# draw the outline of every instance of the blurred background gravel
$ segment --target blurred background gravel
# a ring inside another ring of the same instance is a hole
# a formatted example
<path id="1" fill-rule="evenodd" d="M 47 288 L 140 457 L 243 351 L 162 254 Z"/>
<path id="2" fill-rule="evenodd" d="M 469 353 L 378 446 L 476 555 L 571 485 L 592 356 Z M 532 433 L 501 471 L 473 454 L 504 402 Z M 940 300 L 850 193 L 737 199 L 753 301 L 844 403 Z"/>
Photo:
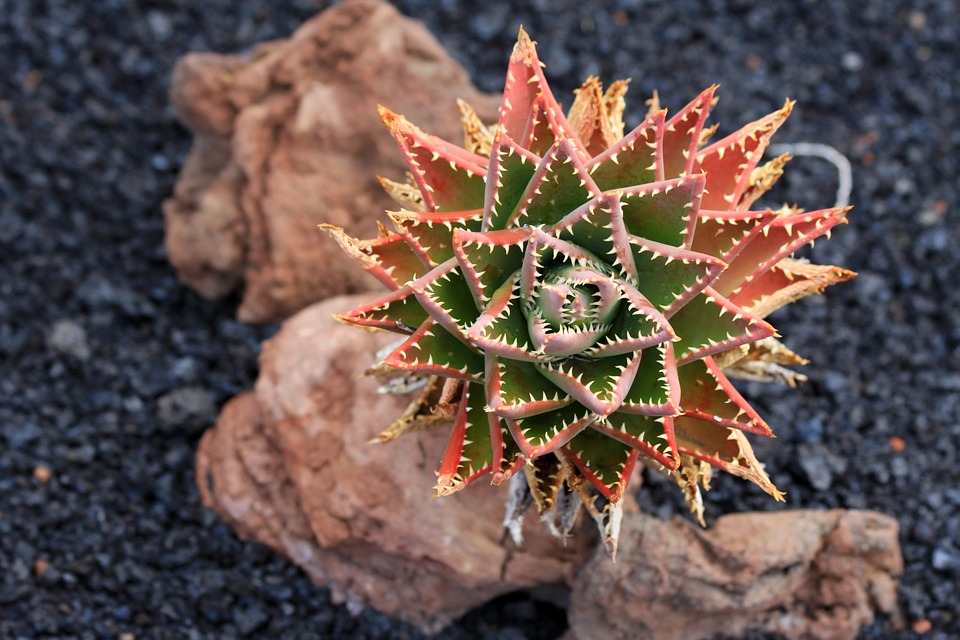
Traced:
<path id="1" fill-rule="evenodd" d="M 0 447 L 0 638 L 418 638 L 416 630 L 373 612 L 353 618 L 292 566 L 259 546 L 244 543 L 200 505 L 193 477 L 193 454 L 198 438 L 227 399 L 253 385 L 259 342 L 273 332 L 233 321 L 236 300 L 208 303 L 179 285 L 164 257 L 160 203 L 170 192 L 191 143 L 166 102 L 170 71 L 177 58 L 189 51 L 243 52 L 258 41 L 285 36 L 326 3 L 312 0 L 0 0 Z M 796 391 L 751 384 L 744 389 L 780 436 L 756 446 L 791 507 L 871 508 L 898 518 L 906 563 L 900 598 L 905 620 L 877 620 L 861 637 L 960 638 L 960 323 L 958 212 L 960 10 L 956 2 L 725 1 L 399 0 L 401 11 L 424 21 L 485 90 L 499 92 L 509 50 L 521 22 L 539 42 L 556 95 L 567 97 L 585 76 L 631 77 L 629 121 L 637 124 L 653 88 L 675 110 L 711 83 L 722 84 L 715 116 L 723 134 L 796 98 L 798 106 L 776 140 L 826 142 L 847 155 L 855 166 L 852 223 L 812 250 L 812 259 L 858 270 L 861 277 L 773 317 L 789 347 L 812 359 L 811 382 Z M 564 612 L 516 594 L 484 606 L 441 634 L 443 638 L 553 639 L 566 629 Z M 829 164 L 798 158 L 766 203 L 789 201 L 811 210 L 832 205 L 837 178 Z M 749 484 L 722 477 L 707 498 L 710 517 L 743 509 L 780 509 Z M 651 477 L 641 495 L 642 508 L 665 517 L 685 511 L 672 487 Z"/>

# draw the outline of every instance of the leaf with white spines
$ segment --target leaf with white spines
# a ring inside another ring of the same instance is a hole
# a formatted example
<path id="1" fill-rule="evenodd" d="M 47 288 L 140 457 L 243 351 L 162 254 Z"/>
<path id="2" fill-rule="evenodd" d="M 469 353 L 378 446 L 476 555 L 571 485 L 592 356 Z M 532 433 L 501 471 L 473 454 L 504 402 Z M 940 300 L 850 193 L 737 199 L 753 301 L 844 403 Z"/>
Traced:
<path id="1" fill-rule="evenodd" d="M 626 281 L 619 284 L 623 294 L 618 314 L 603 337 L 593 346 L 585 350 L 585 354 L 592 357 L 606 357 L 646 349 L 677 338 L 667 319 L 636 289 Z"/>
<path id="2" fill-rule="evenodd" d="M 711 357 L 707 356 L 679 367 L 678 374 L 681 387 L 681 402 L 684 415 L 729 427 L 769 437 L 773 435 L 768 425 L 736 390 Z"/>
<path id="3" fill-rule="evenodd" d="M 591 199 L 600 195 L 600 191 L 585 169 L 572 140 L 565 137 L 552 146 L 544 156 L 525 189 L 514 211 L 508 221 L 508 226 L 527 226 L 554 225 L 565 215 L 579 207 Z"/>
<path id="4" fill-rule="evenodd" d="M 788 100 L 781 109 L 757 121 L 743 127 L 729 136 L 708 146 L 697 153 L 694 171 L 704 173 L 707 181 L 702 206 L 707 209 L 726 210 L 734 210 L 745 205 L 741 201 L 742 196 L 749 186 L 752 173 L 757 166 L 772 136 L 787 118 L 790 114 L 794 103 Z"/>
<path id="5" fill-rule="evenodd" d="M 543 375 L 591 411 L 601 416 L 608 415 L 620 408 L 624 398 L 632 386 L 641 358 L 641 352 L 631 352 L 592 360 L 575 358 L 553 362 L 536 363 Z"/>
<path id="6" fill-rule="evenodd" d="M 390 292 L 345 313 L 337 315 L 337 319 L 344 323 L 407 334 L 411 334 L 429 317 L 416 299 L 410 286 L 405 286 Z"/>
<path id="7" fill-rule="evenodd" d="M 524 465 L 526 458 L 514 438 L 505 420 L 492 413 L 488 413 L 493 454 L 492 477 L 491 484 L 498 485 L 510 479 Z"/>
<path id="8" fill-rule="evenodd" d="M 520 228 L 481 232 L 472 232 L 458 229 L 454 231 L 452 239 L 454 251 L 466 281 L 478 305 L 482 308 L 488 304 L 493 293 L 503 285 L 522 265 L 527 243 L 531 235 L 529 230 Z"/>
<path id="9" fill-rule="evenodd" d="M 482 380 L 484 368 L 483 357 L 470 348 L 432 319 L 428 319 L 406 340 L 396 349 L 384 359 L 384 364 L 397 370 L 455 378 L 476 382 Z"/>
<path id="10" fill-rule="evenodd" d="M 483 223 L 482 230 L 486 231 L 503 229 L 507 227 L 512 214 L 520 202 L 527 187 L 543 159 L 519 145 L 503 131 L 498 131 L 494 140 L 494 151 L 489 163 L 485 189 Z"/>
<path id="11" fill-rule="evenodd" d="M 828 209 L 812 212 L 784 213 L 762 229 L 738 254 L 715 282 L 713 286 L 721 295 L 730 296 L 736 294 L 753 280 L 765 273 L 782 259 L 823 235 L 829 236 L 830 230 L 837 225 L 846 222 L 846 215 L 850 207 Z"/>
<path id="12" fill-rule="evenodd" d="M 599 187 L 604 191 L 663 181 L 664 175 L 662 144 L 665 127 L 665 111 L 659 111 L 649 117 L 629 134 L 587 163 L 586 168 Z"/>
<path id="13" fill-rule="evenodd" d="M 465 343 L 470 343 L 466 333 L 467 328 L 472 325 L 480 314 L 480 310 L 473 297 L 463 275 L 460 271 L 457 259 L 453 257 L 410 284 L 419 302 L 433 319 Z"/>
<path id="14" fill-rule="evenodd" d="M 681 395 L 677 371 L 673 342 L 666 342 L 644 350 L 632 385 L 618 411 L 626 413 L 654 416 L 667 416 L 677 414 L 680 410 Z"/>
<path id="15" fill-rule="evenodd" d="M 422 260 L 432 268 L 447 261 L 454 256 L 452 236 L 454 230 L 459 229 L 479 231 L 482 220 L 482 209 L 456 212 L 415 212 L 405 211 L 388 213 L 399 234 Z"/>
<path id="16" fill-rule="evenodd" d="M 785 257 L 766 272 L 755 278 L 735 295 L 731 297 L 731 301 L 758 317 L 764 318 L 775 310 L 809 295 L 822 293 L 827 286 L 846 281 L 854 277 L 856 273 L 836 266 L 812 264 L 791 259 Z"/>
<path id="17" fill-rule="evenodd" d="M 417 254 L 408 245 L 398 233 L 367 240 L 358 240 L 346 234 L 343 229 L 332 225 L 324 224 L 319 227 L 328 232 L 348 256 L 358 261 L 365 270 L 390 289 L 397 289 L 427 272 L 427 267 Z"/>
<path id="18" fill-rule="evenodd" d="M 514 420 L 505 419 L 514 440 L 526 458 L 534 458 L 551 452 L 562 446 L 596 420 L 596 415 L 576 402 L 556 410 Z"/>
<path id="19" fill-rule="evenodd" d="M 555 410 L 570 405 L 574 401 L 570 396 L 544 377 L 532 363 L 499 357 L 487 352 L 485 371 L 485 386 L 489 411 L 501 417 L 517 419 Z"/>
<path id="20" fill-rule="evenodd" d="M 673 429 L 673 416 L 649 416 L 620 412 L 616 412 L 592 424 L 591 428 L 607 437 L 618 441 L 637 450 L 643 456 L 668 469 L 675 469 L 678 463 L 677 444 Z"/>
<path id="21" fill-rule="evenodd" d="M 381 106 L 380 111 L 381 118 L 394 136 L 398 143 L 423 197 L 425 208 L 432 211 L 459 211 L 481 208 L 483 204 L 488 158 L 471 153 L 439 138 L 425 133 L 401 116 Z"/>
<path id="22" fill-rule="evenodd" d="M 696 155 L 700 140 L 701 133 L 713 102 L 717 86 L 712 86 L 704 91 L 675 115 L 668 119 L 665 125 L 662 141 L 664 172 L 665 179 L 689 176 L 693 174 Z"/>
<path id="23" fill-rule="evenodd" d="M 629 237 L 623 219 L 623 214 L 618 195 L 614 194 L 604 194 L 598 198 L 592 199 L 567 215 L 549 229 L 550 234 L 587 250 L 599 257 L 627 277 L 636 278 L 636 270 L 633 263 L 632 252 L 628 249 Z"/>
<path id="24" fill-rule="evenodd" d="M 629 234 L 671 246 L 688 248 L 694 236 L 703 188 L 704 180 L 702 176 L 692 176 L 626 188 L 618 191 L 625 228 Z"/>
<path id="25" fill-rule="evenodd" d="M 708 286 L 670 318 L 670 323 L 679 338 L 675 345 L 678 366 L 700 358 L 733 348 L 739 345 L 765 338 L 776 334 L 775 329 L 763 320 L 754 317 L 735 305 Z"/>
<path id="26" fill-rule="evenodd" d="M 619 503 L 624 495 L 639 454 L 638 450 L 605 435 L 589 427 L 581 432 L 563 448 L 580 471 L 597 489 L 604 497 L 614 503 Z"/>
<path id="27" fill-rule="evenodd" d="M 695 251 L 716 257 L 729 265 L 744 248 L 772 222 L 777 218 L 777 214 L 771 211 L 715 211 L 701 209 L 698 214 L 698 230 L 690 247 Z"/>
<path id="28" fill-rule="evenodd" d="M 630 235 L 628 239 L 636 274 L 636 287 L 648 301 L 660 310 L 668 319 L 691 299 L 713 283 L 727 265 L 721 260 L 705 254 L 660 243 L 636 236 Z"/>
<path id="29" fill-rule="evenodd" d="M 485 410 L 485 400 L 482 386 L 473 384 L 464 384 L 449 443 L 437 473 L 436 492 L 438 496 L 448 495 L 461 489 L 491 470 L 493 466 L 493 454 L 489 418 Z"/>
<path id="30" fill-rule="evenodd" d="M 518 271 L 506 281 L 491 297 L 489 302 L 477 319 L 466 331 L 466 335 L 472 342 L 485 352 L 500 356 L 519 360 L 534 361 L 538 359 L 527 329 L 527 321 L 523 312 L 519 291 L 520 276 Z"/>

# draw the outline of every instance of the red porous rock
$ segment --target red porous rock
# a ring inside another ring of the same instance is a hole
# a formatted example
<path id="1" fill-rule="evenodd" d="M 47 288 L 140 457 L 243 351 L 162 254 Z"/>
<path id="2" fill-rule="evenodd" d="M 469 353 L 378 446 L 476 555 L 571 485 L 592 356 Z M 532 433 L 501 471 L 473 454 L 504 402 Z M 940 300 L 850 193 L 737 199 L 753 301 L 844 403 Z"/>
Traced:
<path id="1" fill-rule="evenodd" d="M 898 541 L 897 521 L 876 512 L 835 510 L 827 511 L 803 510 L 771 513 L 751 513 L 723 516 L 709 530 L 702 530 L 685 520 L 662 521 L 643 515 L 625 515 L 616 565 L 601 550 L 582 568 L 574 585 L 570 611 L 571 637 L 580 640 L 651 640 L 681 638 L 692 640 L 720 637 L 742 637 L 751 628 L 793 639 L 841 640 L 856 637 L 861 626 L 872 621 L 876 613 L 893 614 L 896 609 L 896 575 L 904 568 Z"/>
<path id="2" fill-rule="evenodd" d="M 596 538 L 590 523 L 564 545 L 529 515 L 522 549 L 505 540 L 502 524 L 507 486 L 493 487 L 480 482 L 455 495 L 431 500 L 436 467 L 443 454 L 449 428 L 408 435 L 383 445 L 368 442 L 403 412 L 410 397 L 378 394 L 378 380 L 361 375 L 376 359 L 376 352 L 399 336 L 374 334 L 339 324 L 331 316 L 358 305 L 359 297 L 337 297 L 304 310 L 286 322 L 277 336 L 265 343 L 256 391 L 235 398 L 226 406 L 218 422 L 202 439 L 197 460 L 197 475 L 205 504 L 214 508 L 242 537 L 265 543 L 299 564 L 316 582 L 331 587 L 335 600 L 347 602 L 355 610 L 368 605 L 433 631 L 466 611 L 505 592 L 547 585 L 568 585 L 578 566 L 588 558 Z"/>
<path id="3" fill-rule="evenodd" d="M 195 135 L 194 145 L 171 198 L 164 203 L 167 253 L 181 280 L 207 298 L 219 298 L 242 286 L 244 293 L 237 317 L 251 323 L 276 322 L 315 301 L 337 294 L 365 290 L 372 282 L 331 240 L 316 230 L 319 223 L 331 223 L 358 237 L 373 237 L 383 209 L 396 207 L 379 186 L 377 175 L 402 181 L 406 168 L 391 136 L 378 118 L 377 103 L 384 104 L 432 133 L 456 141 L 463 139 L 455 99 L 461 98 L 472 104 L 486 121 L 495 121 L 498 98 L 478 93 L 463 70 L 420 23 L 401 16 L 391 5 L 375 0 L 348 0 L 305 23 L 290 39 L 262 44 L 247 56 L 188 54 L 178 64 L 173 74 L 171 98 L 181 120 Z"/>

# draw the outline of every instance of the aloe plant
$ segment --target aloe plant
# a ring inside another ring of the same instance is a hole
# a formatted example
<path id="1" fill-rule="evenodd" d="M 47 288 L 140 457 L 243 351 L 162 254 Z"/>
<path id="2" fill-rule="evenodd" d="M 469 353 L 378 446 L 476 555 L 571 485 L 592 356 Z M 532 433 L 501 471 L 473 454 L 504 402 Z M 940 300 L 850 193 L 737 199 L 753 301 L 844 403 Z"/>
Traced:
<path id="1" fill-rule="evenodd" d="M 520 498 L 511 507 L 514 525 L 529 501 L 560 533 L 567 533 L 581 502 L 597 520 L 611 553 L 615 551 L 620 505 L 638 459 L 673 476 L 702 523 L 701 488 L 708 488 L 712 466 L 752 481 L 779 501 L 782 497 L 754 455 L 745 433 L 772 436 L 769 426 L 734 388 L 727 375 L 793 383 L 801 377 L 782 366 L 806 362 L 777 341 L 775 329 L 762 318 L 777 308 L 855 274 L 790 258 L 791 254 L 845 220 L 846 208 L 751 210 L 751 206 L 781 175 L 787 156 L 759 165 L 768 141 L 792 111 L 792 103 L 714 143 L 705 121 L 716 97 L 712 86 L 673 116 L 653 102 L 648 118 L 625 136 L 623 117 L 627 82 L 616 82 L 605 91 L 594 77 L 584 82 L 566 116 L 550 91 L 532 41 L 521 31 L 509 65 L 497 126 L 487 128 L 468 105 L 460 104 L 465 130 L 465 149 L 425 133 L 401 116 L 381 107 L 381 114 L 411 169 L 406 182 L 381 181 L 402 209 L 388 214 L 394 228 L 371 240 L 355 240 L 336 227 L 324 226 L 389 292 L 338 317 L 346 323 L 398 333 L 404 337 L 373 371 L 424 383 L 407 412 L 379 438 L 452 422 L 452 434 L 438 471 L 437 495 L 448 495 L 488 474 L 496 485 L 517 474 Z"/>

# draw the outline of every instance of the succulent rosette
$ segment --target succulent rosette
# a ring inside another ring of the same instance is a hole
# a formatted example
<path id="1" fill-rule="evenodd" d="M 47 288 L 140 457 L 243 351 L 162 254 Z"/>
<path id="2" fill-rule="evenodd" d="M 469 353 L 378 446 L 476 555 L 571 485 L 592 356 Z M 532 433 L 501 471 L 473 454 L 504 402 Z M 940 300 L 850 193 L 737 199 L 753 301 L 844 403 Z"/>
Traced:
<path id="1" fill-rule="evenodd" d="M 778 499 L 782 498 L 755 457 L 744 433 L 772 436 L 770 428 L 733 387 L 727 375 L 794 382 L 798 377 L 781 365 L 805 362 L 777 341 L 775 329 L 762 318 L 778 307 L 853 275 L 841 269 L 794 260 L 788 256 L 846 219 L 844 207 L 808 212 L 792 208 L 750 211 L 751 204 L 781 175 L 786 156 L 758 166 L 770 138 L 788 116 L 793 103 L 712 144 L 705 121 L 715 98 L 712 86 L 672 117 L 654 103 L 646 120 L 625 136 L 622 118 L 627 82 L 616 82 L 604 92 L 595 78 L 585 82 L 566 116 L 549 90 L 534 45 L 522 31 L 509 65 L 498 124 L 486 128 L 467 105 L 461 104 L 467 149 L 427 134 L 386 108 L 380 112 L 410 166 L 409 182 L 382 181 L 403 209 L 389 214 L 395 230 L 362 242 L 328 226 L 341 245 L 389 289 L 388 293 L 339 317 L 347 323 L 395 332 L 404 336 L 376 370 L 425 377 L 426 383 L 409 410 L 382 438 L 452 420 L 454 429 L 438 472 L 437 494 L 449 494 L 487 474 L 498 484 L 524 468 L 526 485 L 541 514 L 577 495 L 616 541 L 610 523 L 640 457 L 674 476 L 699 517 L 701 491 L 713 466 L 751 480 Z"/>

